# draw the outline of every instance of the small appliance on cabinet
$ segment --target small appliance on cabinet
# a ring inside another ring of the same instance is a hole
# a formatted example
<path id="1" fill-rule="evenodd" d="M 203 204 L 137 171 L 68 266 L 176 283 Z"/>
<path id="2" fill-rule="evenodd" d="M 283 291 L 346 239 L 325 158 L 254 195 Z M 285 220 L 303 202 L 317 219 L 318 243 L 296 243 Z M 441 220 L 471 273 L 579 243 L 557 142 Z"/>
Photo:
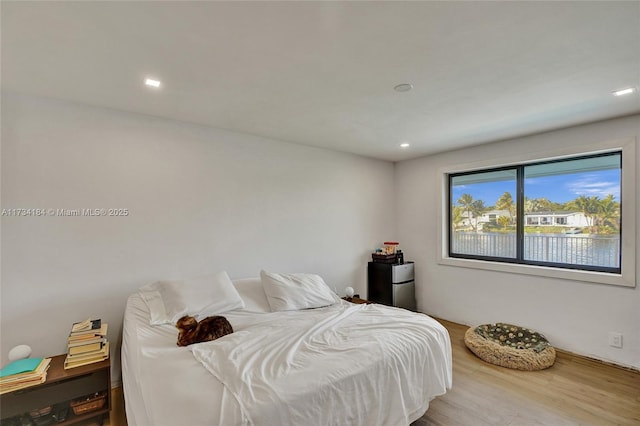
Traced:
<path id="1" fill-rule="evenodd" d="M 368 294 L 367 299 L 373 302 L 416 311 L 414 262 L 409 262 L 401 264 L 392 264 L 376 262 L 368 262 Z"/>

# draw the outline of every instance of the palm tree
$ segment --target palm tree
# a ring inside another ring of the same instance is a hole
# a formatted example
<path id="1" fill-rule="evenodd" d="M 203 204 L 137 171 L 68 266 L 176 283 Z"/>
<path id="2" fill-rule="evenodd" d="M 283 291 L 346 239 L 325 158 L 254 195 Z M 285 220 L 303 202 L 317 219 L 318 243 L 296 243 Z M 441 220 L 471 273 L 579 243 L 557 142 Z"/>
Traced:
<path id="1" fill-rule="evenodd" d="M 525 212 L 529 212 L 529 213 L 538 211 L 540 208 L 540 204 L 538 199 L 530 199 L 525 197 L 525 204 L 524 208 Z"/>
<path id="2" fill-rule="evenodd" d="M 510 222 L 513 222 L 513 218 L 515 215 L 515 205 L 512 196 L 509 192 L 504 192 L 500 198 L 496 202 L 495 208 L 499 210 L 508 210 L 510 217 Z"/>
<path id="3" fill-rule="evenodd" d="M 472 196 L 466 193 L 461 195 L 461 197 L 457 200 L 457 204 L 461 206 L 464 210 L 466 213 L 466 217 L 472 225 L 473 226 L 472 222 L 471 221 L 471 214 L 470 214 L 472 206 L 474 201 Z"/>
<path id="4" fill-rule="evenodd" d="M 553 211 L 552 203 L 547 199 L 545 198 L 540 198 L 536 201 L 538 202 L 538 207 L 539 211 L 549 212 Z"/>
<path id="5" fill-rule="evenodd" d="M 463 214 L 463 208 L 459 206 L 453 206 L 451 216 L 451 222 L 453 225 L 454 230 L 460 222 L 464 219 Z"/>
<path id="6" fill-rule="evenodd" d="M 537 212 L 549 212 L 554 210 L 554 207 L 558 206 L 558 204 L 552 202 L 545 198 L 534 198 L 530 199 L 525 197 L 525 208 L 524 206 L 525 211 L 530 213 Z"/>
<path id="7" fill-rule="evenodd" d="M 592 196 L 588 197 L 584 195 L 580 195 L 579 197 L 572 201 L 568 203 L 570 207 L 579 211 L 583 213 L 587 221 L 589 227 L 593 228 L 594 222 L 594 218 L 598 212 L 600 199 L 596 196 Z"/>
<path id="8" fill-rule="evenodd" d="M 498 225 L 499 224 L 505 231 L 510 223 L 510 218 L 509 218 L 505 216 L 501 216 L 497 218 Z"/>
<path id="9" fill-rule="evenodd" d="M 471 205 L 471 211 L 475 218 L 475 224 L 474 229 L 477 233 L 478 218 L 483 214 L 486 209 L 485 205 L 483 200 L 475 200 Z"/>
<path id="10" fill-rule="evenodd" d="M 610 194 L 600 201 L 598 207 L 597 215 L 598 219 L 598 225 L 611 226 L 614 230 L 619 231 L 620 208 L 620 204 L 614 200 L 614 196 Z"/>

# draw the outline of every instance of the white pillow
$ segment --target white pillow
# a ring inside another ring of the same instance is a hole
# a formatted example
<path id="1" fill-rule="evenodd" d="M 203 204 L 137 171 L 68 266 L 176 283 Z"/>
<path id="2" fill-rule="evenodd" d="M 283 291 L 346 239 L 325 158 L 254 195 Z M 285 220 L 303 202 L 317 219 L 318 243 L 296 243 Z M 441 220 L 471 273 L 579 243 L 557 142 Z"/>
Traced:
<path id="1" fill-rule="evenodd" d="M 266 296 L 260 277 L 254 277 L 250 278 L 238 279 L 231 281 L 245 304 L 244 310 L 252 312 L 269 313 L 271 309 Z"/>
<path id="2" fill-rule="evenodd" d="M 263 270 L 261 273 L 261 279 L 264 291 L 272 311 L 287 311 L 321 307 L 331 305 L 340 301 L 339 297 L 333 293 L 320 276 L 312 274 L 295 273 L 289 274 L 270 273 Z"/>
<path id="3" fill-rule="evenodd" d="M 168 324 L 175 324 L 182 316 L 187 315 L 198 317 L 203 317 L 220 314 L 231 310 L 244 308 L 244 303 L 225 271 L 219 273 L 182 281 L 161 281 L 142 287 L 140 292 L 150 311 L 151 318 L 150 325 Z"/>

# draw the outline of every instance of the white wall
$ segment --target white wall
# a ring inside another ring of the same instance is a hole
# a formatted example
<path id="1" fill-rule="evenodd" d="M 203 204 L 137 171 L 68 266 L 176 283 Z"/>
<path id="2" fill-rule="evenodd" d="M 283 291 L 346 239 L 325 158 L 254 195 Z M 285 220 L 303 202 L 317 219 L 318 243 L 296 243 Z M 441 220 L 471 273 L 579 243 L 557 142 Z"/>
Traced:
<path id="1" fill-rule="evenodd" d="M 441 209 L 440 194 L 441 177 L 439 173 L 445 168 L 472 162 L 504 158 L 562 147 L 587 145 L 620 138 L 640 138 L 640 115 L 630 117 L 613 120 L 512 140 L 439 154 L 397 163 L 396 171 L 398 238 L 404 249 L 416 262 L 417 301 L 419 309 L 435 316 L 469 325 L 475 325 L 500 321 L 516 323 L 539 330 L 557 347 L 580 354 L 640 369 L 640 287 L 630 288 L 442 265 L 437 263 L 438 209 Z M 623 332 L 624 347 L 620 349 L 608 347 L 608 331 Z M 636 263 L 640 263 L 640 238 L 636 234 Z M 640 195 L 636 200 L 636 212 L 640 203 Z M 636 158 L 636 164 L 640 167 L 640 158 Z M 636 150 L 636 157 L 640 157 L 640 150 Z M 634 217 L 636 224 L 638 230 L 638 217 Z"/>
<path id="2" fill-rule="evenodd" d="M 30 343 L 36 356 L 63 353 L 70 323 L 96 315 L 110 323 L 110 341 L 119 343 L 122 314 L 127 296 L 145 283 L 159 279 L 189 277 L 225 268 L 233 278 L 256 276 L 260 269 L 317 272 L 340 291 L 349 284 L 365 295 L 366 264 L 371 249 L 388 239 L 399 239 L 408 258 L 417 262 L 417 298 L 420 309 L 436 316 L 470 325 L 507 320 L 542 330 L 557 347 L 640 369 L 640 289 L 603 285 L 445 266 L 436 264 L 439 168 L 477 160 L 505 157 L 556 146 L 589 144 L 611 139 L 640 136 L 640 115 L 397 163 L 389 163 L 173 121 L 24 95 L 2 94 L 1 208 L 129 208 L 129 217 L 1 217 L 0 355 L 4 364 L 8 350 L 18 343 Z M 606 344 L 609 330 L 624 333 L 624 349 L 613 349 Z M 113 347 L 114 381 L 119 379 L 118 349 Z M 394 197 L 398 208 L 389 208 Z"/>
<path id="3" fill-rule="evenodd" d="M 2 94 L 2 208 L 80 209 L 85 208 L 128 208 L 128 217 L 2 217 L 1 350 L 3 364 L 11 347 L 25 342 L 33 347 L 35 357 L 63 353 L 71 323 L 89 317 L 100 317 L 109 323 L 109 341 L 119 343 L 124 306 L 128 295 L 144 284 L 155 280 L 196 276 L 225 268 L 232 278 L 257 276 L 261 268 L 284 272 L 316 272 L 342 295 L 344 286 L 352 286 L 365 295 L 366 263 L 373 248 L 395 235 L 394 211 L 389 206 L 393 196 L 393 163 L 265 139 L 190 124 L 18 94 Z M 114 346 L 115 380 L 119 376 L 118 355 Z"/>

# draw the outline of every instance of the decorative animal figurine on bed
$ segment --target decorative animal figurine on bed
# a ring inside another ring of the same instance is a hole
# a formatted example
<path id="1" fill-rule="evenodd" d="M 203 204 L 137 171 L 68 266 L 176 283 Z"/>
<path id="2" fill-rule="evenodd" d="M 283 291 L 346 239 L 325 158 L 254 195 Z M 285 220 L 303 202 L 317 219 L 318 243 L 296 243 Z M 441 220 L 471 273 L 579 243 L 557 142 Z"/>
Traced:
<path id="1" fill-rule="evenodd" d="M 213 316 L 205 318 L 199 322 L 193 316 L 184 316 L 177 321 L 176 326 L 179 330 L 177 346 L 187 346 L 196 343 L 211 341 L 226 335 L 233 333 L 233 328 L 227 319 L 222 316 Z"/>

